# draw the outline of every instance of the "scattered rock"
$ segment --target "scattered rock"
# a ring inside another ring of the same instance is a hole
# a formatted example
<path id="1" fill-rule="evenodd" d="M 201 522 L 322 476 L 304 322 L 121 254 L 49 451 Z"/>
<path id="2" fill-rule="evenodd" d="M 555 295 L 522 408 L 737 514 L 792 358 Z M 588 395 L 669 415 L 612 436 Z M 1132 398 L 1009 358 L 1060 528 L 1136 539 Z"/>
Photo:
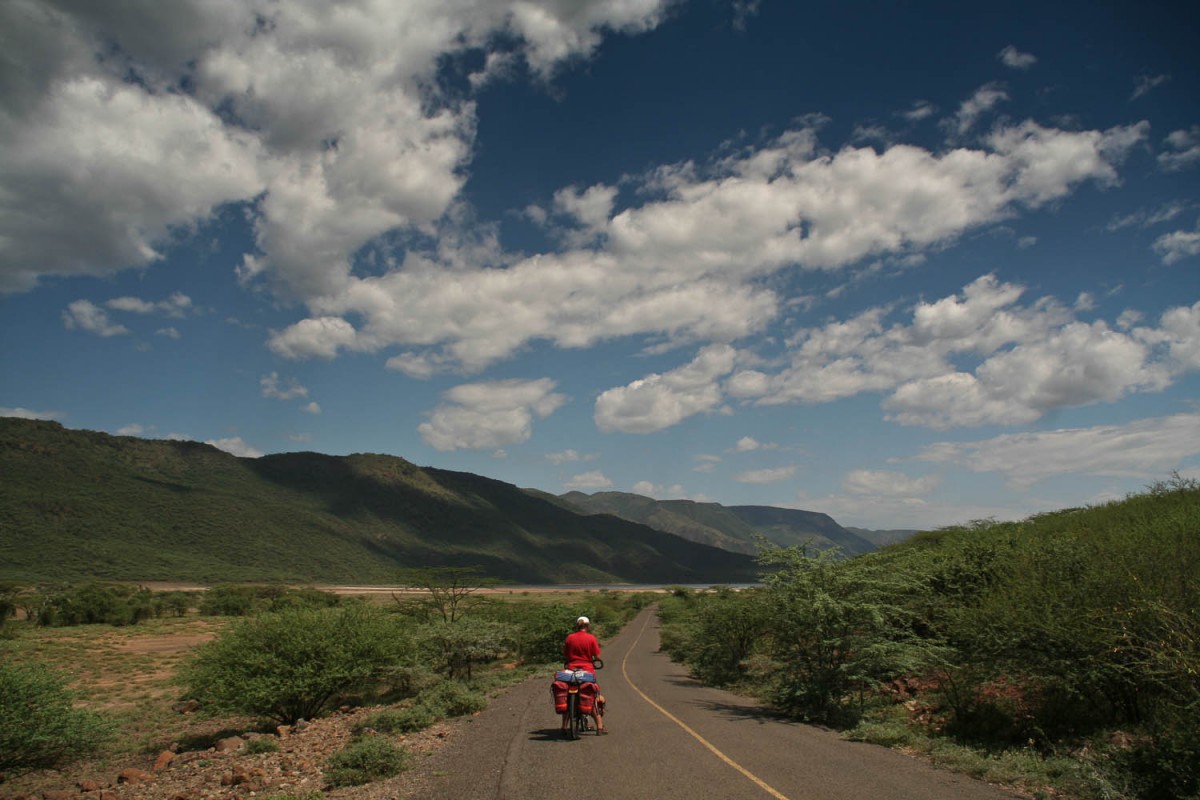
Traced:
<path id="1" fill-rule="evenodd" d="M 175 753 L 169 750 L 165 750 L 157 757 L 152 768 L 152 772 L 156 773 L 160 772 L 168 767 L 176 757 Z"/>
<path id="2" fill-rule="evenodd" d="M 236 786 L 247 783 L 251 780 L 250 774 L 243 769 L 238 768 L 223 774 L 220 782 L 222 786 Z"/>
<path id="3" fill-rule="evenodd" d="M 276 728 L 276 731 L 280 739 L 286 739 L 289 735 L 291 733 L 292 727 L 288 725 L 281 725 Z"/>
<path id="4" fill-rule="evenodd" d="M 77 773 L 45 774 L 40 784 L 18 783 L 27 777 L 8 775 L 8 782 L 0 787 L 0 800 L 43 800 L 43 791 L 66 787 L 70 791 L 49 797 L 63 800 L 261 800 L 266 796 L 307 796 L 325 784 L 323 770 L 330 756 L 354 740 L 356 726 L 380 708 L 359 708 L 306 722 L 300 728 L 281 726 L 287 739 L 277 751 L 246 757 L 237 746 L 217 753 L 218 747 L 197 750 L 161 749 L 156 760 L 154 754 L 131 755 L 128 760 L 97 779 L 96 771 L 83 768 Z M 454 726 L 444 722 L 430 728 L 403 736 L 403 746 L 416 757 L 425 756 L 441 747 Z M 395 793 L 389 788 L 386 793 L 354 795 L 362 799 L 422 795 Z M 262 735 L 251 731 L 230 739 L 244 742 Z M 132 766 L 115 778 L 122 766 Z M 174 755 L 164 767 L 168 752 Z M 401 738 L 388 737 L 400 744 Z"/>
<path id="5" fill-rule="evenodd" d="M 43 800 L 71 800 L 75 797 L 76 793 L 68 790 L 52 790 L 42 793 Z"/>
<path id="6" fill-rule="evenodd" d="M 172 710 L 177 713 L 186 714 L 193 713 L 200 710 L 201 704 L 198 700 L 192 699 L 177 702 L 172 705 Z"/>
<path id="7" fill-rule="evenodd" d="M 143 770 L 136 768 L 127 768 L 119 773 L 117 780 L 118 784 L 136 784 L 152 780 L 153 776 L 149 773 Z"/>
<path id="8" fill-rule="evenodd" d="M 245 740 L 238 736 L 234 736 L 219 740 L 216 744 L 214 749 L 218 752 L 227 752 L 241 749 L 245 744 Z"/>
<path id="9" fill-rule="evenodd" d="M 206 758 L 209 755 L 203 751 L 191 751 L 178 754 L 173 760 L 173 764 L 179 766 Z"/>

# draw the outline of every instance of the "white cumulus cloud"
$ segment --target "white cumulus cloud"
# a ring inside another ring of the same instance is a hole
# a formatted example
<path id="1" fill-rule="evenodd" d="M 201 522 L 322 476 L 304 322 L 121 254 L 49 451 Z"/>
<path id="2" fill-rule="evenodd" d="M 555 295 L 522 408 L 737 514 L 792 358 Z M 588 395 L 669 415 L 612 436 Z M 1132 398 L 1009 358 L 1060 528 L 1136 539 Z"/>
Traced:
<path id="1" fill-rule="evenodd" d="M 113 322 L 104 309 L 85 299 L 80 299 L 69 304 L 62 316 L 65 327 L 71 330 L 80 330 L 95 334 L 102 337 L 111 337 L 130 333 L 129 329 L 118 323 Z"/>
<path id="2" fill-rule="evenodd" d="M 927 495 L 940 485 L 941 480 L 939 476 L 929 475 L 917 478 L 912 478 L 903 473 L 891 471 L 855 470 L 846 474 L 842 483 L 843 490 L 856 495 L 870 495 L 892 497 L 918 497 Z"/>
<path id="3" fill-rule="evenodd" d="M 455 368 L 476 372 L 537 339 L 576 349 L 617 337 L 654 334 L 673 342 L 728 342 L 764 330 L 780 313 L 780 298 L 763 278 L 786 268 L 837 270 L 880 256 L 919 257 L 923 250 L 947 244 L 972 229 L 1060 199 L 1086 180 L 1109 186 L 1118 180 L 1117 165 L 1147 133 L 1144 123 L 1102 131 L 1064 131 L 1027 122 L 994 130 L 979 149 L 958 148 L 941 154 L 901 143 L 882 150 L 848 147 L 834 154 L 820 152 L 817 121 L 756 146 L 700 164 L 668 164 L 640 177 L 642 203 L 616 211 L 608 187 L 559 193 L 558 205 L 586 221 L 587 245 L 576 240 L 563 250 L 518 257 L 485 247 L 486 267 L 445 245 L 435 253 L 410 253 L 403 263 L 381 275 L 351 276 L 309 303 L 313 315 L 273 335 L 271 348 L 287 358 L 330 357 L 342 350 L 371 352 L 392 346 L 405 348 L 388 365 L 419 378 Z"/>
<path id="4" fill-rule="evenodd" d="M 272 372 L 260 378 L 261 393 L 263 397 L 284 400 L 307 397 L 308 389 L 292 378 L 287 379 L 282 386 L 278 373 Z"/>
<path id="5" fill-rule="evenodd" d="M 21 407 L 0 407 L 0 417 L 11 417 L 23 419 L 51 421 L 63 419 L 67 416 L 64 412 L 56 411 L 40 411 L 28 409 Z"/>
<path id="6" fill-rule="evenodd" d="M 105 304 L 109 309 L 141 314 L 158 314 L 170 317 L 182 317 L 192 306 L 192 300 L 186 295 L 176 291 L 164 300 L 155 302 L 147 301 L 135 297 L 127 296 L 120 297 L 109 300 Z"/>
<path id="7" fill-rule="evenodd" d="M 729 345 L 713 345 L 700 351 L 692 362 L 666 373 L 650 375 L 622 387 L 615 387 L 604 392 L 596 400 L 594 418 L 597 425 L 602 431 L 620 431 L 630 433 L 649 433 L 672 426 L 695 414 L 715 411 L 723 400 L 718 381 L 733 369 L 736 352 Z"/>
<path id="8" fill-rule="evenodd" d="M 1015 424 L 1033 421 L 1054 409 L 1116 400 L 1130 393 L 1161 390 L 1181 374 L 1195 368 L 1192 354 L 1197 336 L 1192 324 L 1193 310 L 1183 307 L 1167 311 L 1158 328 L 1129 328 L 1130 311 L 1120 315 L 1125 322 L 1114 327 L 1101 320 L 1085 323 L 1075 319 L 1075 311 L 1048 297 L 1022 303 L 1025 288 L 985 275 L 965 287 L 961 294 L 916 304 L 908 322 L 887 323 L 891 308 L 872 308 L 844 321 L 832 321 L 821 328 L 799 331 L 790 342 L 789 364 L 772 374 L 760 368 L 736 373 L 724 384 L 732 396 L 764 404 L 822 403 L 867 392 L 887 393 L 883 403 L 888 419 L 905 424 L 941 428 L 987 424 Z"/>
<path id="9" fill-rule="evenodd" d="M 1012 434 L 974 442 L 941 442 L 925 447 L 918 456 L 918 460 L 954 465 L 976 472 L 994 472 L 1002 474 L 1015 487 L 1026 488 L 1041 480 L 1057 475 L 1075 473 L 1156 479 L 1179 467 L 1182 461 L 1200 454 L 1200 414 L 1189 413 L 1141 420 L 1125 424 Z"/>
<path id="10" fill-rule="evenodd" d="M 528 440 L 531 436 L 534 418 L 544 418 L 553 413 L 567 401 L 566 395 L 554 392 L 555 382 L 547 378 L 532 380 L 508 380 L 463 384 L 455 387 L 444 393 L 443 400 L 429 415 L 429 420 L 418 427 L 421 436 L 428 444 L 441 451 L 452 451 L 460 449 L 491 449 Z"/>
<path id="11" fill-rule="evenodd" d="M 574 476 L 564 483 L 564 487 L 568 490 L 589 491 L 595 491 L 613 488 L 613 481 L 600 471 L 588 471 Z"/>
<path id="12" fill-rule="evenodd" d="M 1174 131 L 1165 138 L 1166 149 L 1157 156 L 1158 163 L 1165 171 L 1179 171 L 1200 165 L 1200 126 L 1195 126 L 1186 130 L 1182 129 Z"/>
<path id="13" fill-rule="evenodd" d="M 794 465 L 774 468 L 768 468 L 744 471 L 735 476 L 734 480 L 740 483 L 755 484 L 762 484 L 775 483 L 791 479 L 796 474 L 796 467 Z"/>
<path id="14" fill-rule="evenodd" d="M 266 278 L 286 294 L 310 299 L 345 288 L 354 252 L 385 232 L 425 230 L 442 216 L 459 195 L 475 135 L 475 108 L 470 99 L 441 92 L 436 81 L 449 56 L 476 49 L 487 54 L 494 75 L 514 59 L 523 59 L 535 74 L 548 79 L 561 63 L 591 55 L 608 32 L 638 33 L 656 27 L 667 9 L 667 0 L 597 0 L 580 4 L 551 0 L 421 0 L 392 4 L 371 2 L 184 0 L 167 4 L 136 0 L 116 6 L 25 0 L 0 5 L 0 19 L 11 59 L 25 68 L 0 75 L 0 104 L 7 120 L 0 138 L 0 291 L 28 291 L 43 274 L 102 274 L 155 262 L 188 231 L 203 225 L 230 202 L 251 208 L 257 249 L 246 253 L 240 273 L 247 280 Z"/>
<path id="15" fill-rule="evenodd" d="M 1016 69 L 1022 70 L 1026 70 L 1033 66 L 1037 61 L 1037 57 L 1029 53 L 1022 52 L 1012 45 L 1008 45 L 997 54 L 997 58 L 1006 66 Z"/>
<path id="16" fill-rule="evenodd" d="M 206 440 L 204 443 L 212 446 L 236 456 L 244 458 L 258 458 L 264 456 L 263 452 L 247 444 L 239 437 L 229 437 L 212 440 Z"/>
<path id="17" fill-rule="evenodd" d="M 1165 264 L 1172 264 L 1189 257 L 1200 255 L 1200 227 L 1195 230 L 1178 230 L 1158 237 L 1153 244 L 1153 248 L 1161 257 Z"/>

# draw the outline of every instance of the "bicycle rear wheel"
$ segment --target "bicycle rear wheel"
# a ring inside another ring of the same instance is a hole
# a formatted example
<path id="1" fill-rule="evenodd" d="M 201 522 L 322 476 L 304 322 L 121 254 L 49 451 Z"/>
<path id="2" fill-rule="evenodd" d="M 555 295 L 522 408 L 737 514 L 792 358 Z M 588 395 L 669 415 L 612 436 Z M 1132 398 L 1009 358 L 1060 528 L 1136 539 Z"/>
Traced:
<path id="1" fill-rule="evenodd" d="M 569 723 L 568 730 L 568 735 L 570 739 L 577 740 L 579 736 L 580 715 L 578 707 L 578 695 L 573 693 L 568 695 L 567 702 L 567 710 Z"/>

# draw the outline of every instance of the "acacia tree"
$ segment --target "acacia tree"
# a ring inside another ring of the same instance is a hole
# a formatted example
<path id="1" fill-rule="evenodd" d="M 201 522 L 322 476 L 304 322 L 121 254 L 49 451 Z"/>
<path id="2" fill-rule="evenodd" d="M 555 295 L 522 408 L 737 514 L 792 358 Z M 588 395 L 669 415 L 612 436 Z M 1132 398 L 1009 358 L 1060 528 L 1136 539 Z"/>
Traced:
<path id="1" fill-rule="evenodd" d="M 432 567 L 404 571 L 401 575 L 401 582 L 408 586 L 418 587 L 425 593 L 414 601 L 431 616 L 438 615 L 444 623 L 455 623 L 480 599 L 471 596 L 481 588 L 497 584 L 494 579 L 486 578 L 477 567 Z M 392 597 L 402 607 L 409 605 L 410 599 L 393 592 Z"/>
<path id="2" fill-rule="evenodd" d="M 726 587 L 718 589 L 715 594 L 706 596 L 695 608 L 693 618 L 695 629 L 690 662 L 703 679 L 714 684 L 726 684 L 736 682 L 744 677 L 748 660 L 766 633 L 771 630 L 772 620 L 771 610 L 760 593 L 755 591 L 736 592 Z"/>
<path id="3" fill-rule="evenodd" d="M 850 700 L 876 682 L 914 669 L 933 654 L 930 646 L 917 640 L 906 621 L 908 615 L 890 600 L 898 594 L 895 587 L 838 559 L 838 553 L 831 549 L 811 556 L 801 547 L 765 549 L 758 560 L 770 570 L 763 578 L 774 620 L 768 648 L 773 661 L 774 702 L 788 712 L 807 719 L 832 722 L 852 711 Z"/>
<path id="4" fill-rule="evenodd" d="M 469 624 L 456 624 L 448 622 L 435 622 L 421 627 L 419 635 L 435 668 L 445 671 L 447 678 L 472 680 L 474 665 L 496 659 L 516 648 L 517 628 L 507 623 L 474 621 Z"/>

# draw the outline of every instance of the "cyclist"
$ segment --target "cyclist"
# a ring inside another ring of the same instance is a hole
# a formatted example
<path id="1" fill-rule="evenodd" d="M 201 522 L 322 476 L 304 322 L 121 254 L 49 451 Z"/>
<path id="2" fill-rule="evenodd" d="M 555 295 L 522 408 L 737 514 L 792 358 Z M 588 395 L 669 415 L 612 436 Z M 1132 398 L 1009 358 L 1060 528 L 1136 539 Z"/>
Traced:
<path id="1" fill-rule="evenodd" d="M 564 645 L 564 661 L 567 669 L 583 669 L 590 672 L 594 671 L 594 660 L 600 658 L 600 647 L 596 638 L 590 631 L 590 618 L 581 615 L 576 621 L 576 630 L 567 636 Z M 591 715 L 596 723 L 597 733 L 601 735 L 608 733 L 603 724 L 603 708 L 605 703 L 597 683 L 595 687 L 596 696 Z M 570 721 L 568 714 L 562 714 L 562 729 L 565 733 L 569 729 Z"/>

